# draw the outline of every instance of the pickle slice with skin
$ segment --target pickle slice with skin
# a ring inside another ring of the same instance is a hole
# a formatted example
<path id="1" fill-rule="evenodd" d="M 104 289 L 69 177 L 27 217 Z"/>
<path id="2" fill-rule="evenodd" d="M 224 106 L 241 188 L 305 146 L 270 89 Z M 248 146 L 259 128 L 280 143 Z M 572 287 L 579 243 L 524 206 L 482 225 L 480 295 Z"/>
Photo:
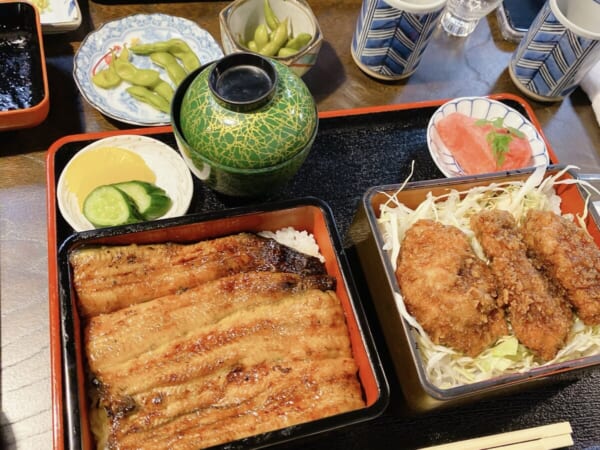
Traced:
<path id="1" fill-rule="evenodd" d="M 127 194 L 113 186 L 107 185 L 103 185 L 92 190 L 85 200 L 83 206 L 83 214 L 96 228 L 111 226 L 115 226 L 139 222 L 144 219 L 139 213 L 133 200 Z"/>
<path id="2" fill-rule="evenodd" d="M 163 189 L 151 183 L 137 180 L 113 184 L 113 186 L 127 194 L 134 202 L 139 213 L 145 220 L 151 220 L 164 215 L 171 208 L 172 201 Z"/>

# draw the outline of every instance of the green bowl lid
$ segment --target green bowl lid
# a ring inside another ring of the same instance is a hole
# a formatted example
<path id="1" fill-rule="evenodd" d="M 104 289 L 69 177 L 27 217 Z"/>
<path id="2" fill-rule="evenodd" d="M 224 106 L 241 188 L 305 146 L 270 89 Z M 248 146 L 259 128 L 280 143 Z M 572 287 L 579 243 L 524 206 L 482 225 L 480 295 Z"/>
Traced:
<path id="1" fill-rule="evenodd" d="M 318 121 L 316 106 L 312 95 L 302 80 L 285 65 L 255 54 L 245 53 L 234 53 L 209 66 L 200 72 L 183 95 L 180 112 L 180 129 L 192 152 L 197 152 L 207 159 L 223 166 L 240 169 L 260 169 L 274 166 L 289 160 L 311 143 Z"/>

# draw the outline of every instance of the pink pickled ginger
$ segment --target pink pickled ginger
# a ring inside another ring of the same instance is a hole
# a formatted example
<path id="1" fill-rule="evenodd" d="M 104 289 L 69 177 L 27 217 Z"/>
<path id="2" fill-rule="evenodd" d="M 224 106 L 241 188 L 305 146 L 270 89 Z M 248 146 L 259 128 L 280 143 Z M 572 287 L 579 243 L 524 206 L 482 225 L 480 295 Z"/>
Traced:
<path id="1" fill-rule="evenodd" d="M 452 113 L 439 121 L 436 126 L 440 138 L 446 147 L 452 154 L 457 162 L 466 174 L 479 174 L 528 167 L 532 165 L 532 149 L 527 139 L 513 135 L 508 147 L 508 151 L 504 155 L 504 160 L 501 165 L 497 165 L 497 160 L 487 139 L 487 135 L 495 129 L 492 124 L 476 124 L 478 119 L 467 116 L 461 113 Z"/>

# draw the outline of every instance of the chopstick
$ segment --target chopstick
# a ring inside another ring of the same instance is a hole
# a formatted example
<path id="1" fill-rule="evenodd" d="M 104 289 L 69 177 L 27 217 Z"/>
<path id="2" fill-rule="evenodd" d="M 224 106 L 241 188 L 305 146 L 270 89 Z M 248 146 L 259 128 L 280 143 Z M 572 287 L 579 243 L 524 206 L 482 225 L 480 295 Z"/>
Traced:
<path id="1" fill-rule="evenodd" d="M 558 423 L 482 437 L 456 442 L 428 447 L 420 450 L 478 450 L 487 449 L 510 450 L 550 450 L 568 446 L 573 444 L 571 433 L 572 429 L 569 422 L 560 422 Z"/>

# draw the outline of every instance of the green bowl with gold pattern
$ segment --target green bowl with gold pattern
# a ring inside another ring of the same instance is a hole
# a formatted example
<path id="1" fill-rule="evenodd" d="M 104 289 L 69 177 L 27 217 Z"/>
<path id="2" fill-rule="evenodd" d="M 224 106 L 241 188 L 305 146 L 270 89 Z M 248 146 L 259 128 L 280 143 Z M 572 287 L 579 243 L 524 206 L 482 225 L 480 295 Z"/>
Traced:
<path id="1" fill-rule="evenodd" d="M 314 98 L 302 80 L 288 67 L 276 61 L 256 54 L 246 53 L 235 53 L 202 67 L 189 75 L 179 86 L 172 101 L 171 120 L 178 147 L 191 172 L 212 189 L 225 195 L 239 197 L 258 197 L 267 196 L 289 181 L 297 172 L 305 160 L 311 148 L 318 129 L 318 116 Z"/>

